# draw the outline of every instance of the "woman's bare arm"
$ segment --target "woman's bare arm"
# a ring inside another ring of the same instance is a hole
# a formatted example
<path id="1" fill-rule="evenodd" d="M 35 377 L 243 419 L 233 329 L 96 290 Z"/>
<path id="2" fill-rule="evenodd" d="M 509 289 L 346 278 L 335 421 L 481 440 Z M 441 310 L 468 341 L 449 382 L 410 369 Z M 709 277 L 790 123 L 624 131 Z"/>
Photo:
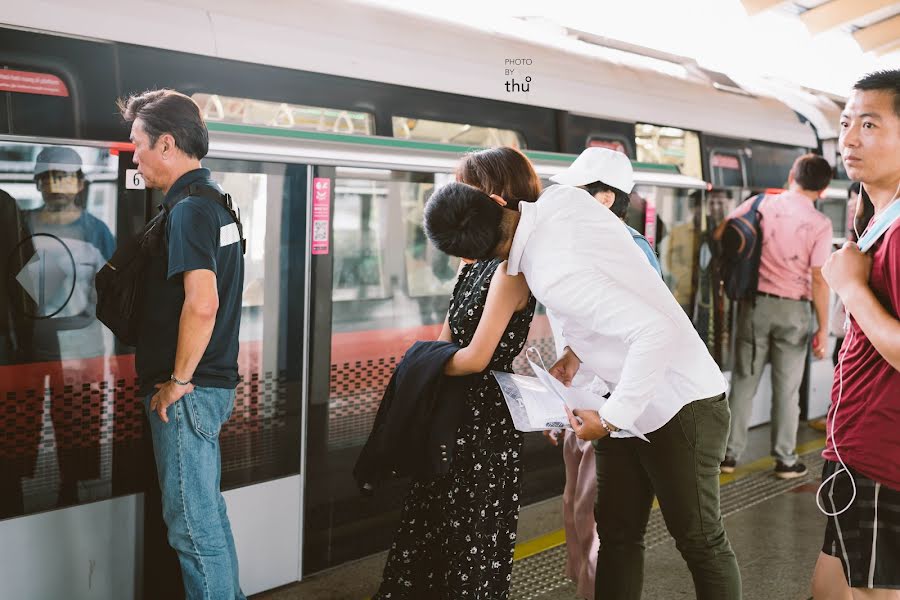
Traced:
<path id="1" fill-rule="evenodd" d="M 527 305 L 529 293 L 524 277 L 520 274 L 514 277 L 507 274 L 505 261 L 497 269 L 492 278 L 484 310 L 471 343 L 459 351 L 447 362 L 444 372 L 448 375 L 458 376 L 482 372 L 487 368 L 491 360 L 513 314 Z"/>

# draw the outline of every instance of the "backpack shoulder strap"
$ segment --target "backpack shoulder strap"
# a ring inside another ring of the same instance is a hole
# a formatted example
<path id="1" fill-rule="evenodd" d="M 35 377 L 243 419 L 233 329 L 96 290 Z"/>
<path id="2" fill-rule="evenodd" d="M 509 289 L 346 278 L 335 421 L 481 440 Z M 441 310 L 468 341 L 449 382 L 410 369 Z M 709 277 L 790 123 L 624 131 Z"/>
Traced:
<path id="1" fill-rule="evenodd" d="M 235 207 L 230 195 L 218 188 L 205 183 L 199 183 L 195 182 L 185 188 L 184 198 L 191 196 L 196 197 L 201 197 L 216 201 L 228 211 L 237 226 L 241 244 L 242 254 L 246 254 L 246 239 L 243 234 L 243 227 L 240 219 L 239 208 Z"/>
<path id="2" fill-rule="evenodd" d="M 760 206 L 763 199 L 765 199 L 766 195 L 765 193 L 759 193 L 755 198 L 751 210 L 757 212 Z"/>

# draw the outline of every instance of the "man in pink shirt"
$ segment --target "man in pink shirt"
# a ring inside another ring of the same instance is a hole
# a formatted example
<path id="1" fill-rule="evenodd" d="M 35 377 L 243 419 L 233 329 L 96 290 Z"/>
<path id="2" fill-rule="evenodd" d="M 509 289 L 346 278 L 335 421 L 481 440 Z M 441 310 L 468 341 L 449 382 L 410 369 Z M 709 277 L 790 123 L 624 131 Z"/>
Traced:
<path id="1" fill-rule="evenodd" d="M 788 190 L 775 196 L 767 196 L 759 205 L 763 241 L 757 292 L 753 300 L 741 302 L 738 309 L 736 360 L 730 390 L 731 428 L 726 456 L 721 466 L 723 472 L 732 472 L 746 446 L 752 405 L 765 364 L 770 362 L 772 377 L 772 454 L 776 458 L 775 475 L 784 479 L 799 477 L 808 472 L 796 455 L 796 438 L 800 412 L 799 393 L 808 348 L 811 319 L 810 300 L 815 310 L 818 325 L 813 340 L 813 349 L 817 359 L 825 356 L 828 337 L 829 290 L 820 270 L 831 252 L 832 228 L 830 220 L 813 206 L 832 178 L 832 168 L 822 156 L 807 154 L 796 160 L 790 172 Z M 729 219 L 745 215 L 754 203 L 752 198 L 733 211 Z"/>

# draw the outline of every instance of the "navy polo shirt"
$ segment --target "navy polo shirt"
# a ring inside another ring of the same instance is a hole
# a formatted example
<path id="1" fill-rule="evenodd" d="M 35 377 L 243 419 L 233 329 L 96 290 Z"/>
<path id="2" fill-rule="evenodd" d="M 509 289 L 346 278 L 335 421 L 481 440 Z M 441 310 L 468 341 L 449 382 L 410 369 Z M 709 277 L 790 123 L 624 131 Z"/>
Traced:
<path id="1" fill-rule="evenodd" d="M 234 389 L 239 381 L 237 364 L 244 272 L 244 263 L 237 227 L 228 210 L 213 199 L 191 196 L 175 203 L 181 191 L 192 183 L 203 182 L 220 189 L 211 179 L 209 169 L 201 168 L 184 173 L 167 192 L 164 203 L 171 208 L 167 221 L 168 252 L 151 258 L 147 267 L 142 310 L 136 350 L 136 368 L 140 383 L 140 396 L 155 392 L 154 385 L 168 380 L 174 369 L 180 319 L 185 298 L 183 273 L 204 268 L 216 274 L 219 304 L 211 339 L 191 379 L 195 386 Z"/>

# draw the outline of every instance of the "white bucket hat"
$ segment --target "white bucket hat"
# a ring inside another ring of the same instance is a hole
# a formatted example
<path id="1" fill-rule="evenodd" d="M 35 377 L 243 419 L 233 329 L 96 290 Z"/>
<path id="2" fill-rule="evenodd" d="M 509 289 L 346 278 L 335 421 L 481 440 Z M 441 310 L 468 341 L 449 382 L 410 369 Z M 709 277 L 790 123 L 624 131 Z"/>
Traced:
<path id="1" fill-rule="evenodd" d="M 584 150 L 566 170 L 550 178 L 552 182 L 574 186 L 582 186 L 599 181 L 611 187 L 618 189 L 627 194 L 631 192 L 634 186 L 634 179 L 633 170 L 630 159 L 626 155 L 616 151 L 605 148 L 594 147 Z"/>

